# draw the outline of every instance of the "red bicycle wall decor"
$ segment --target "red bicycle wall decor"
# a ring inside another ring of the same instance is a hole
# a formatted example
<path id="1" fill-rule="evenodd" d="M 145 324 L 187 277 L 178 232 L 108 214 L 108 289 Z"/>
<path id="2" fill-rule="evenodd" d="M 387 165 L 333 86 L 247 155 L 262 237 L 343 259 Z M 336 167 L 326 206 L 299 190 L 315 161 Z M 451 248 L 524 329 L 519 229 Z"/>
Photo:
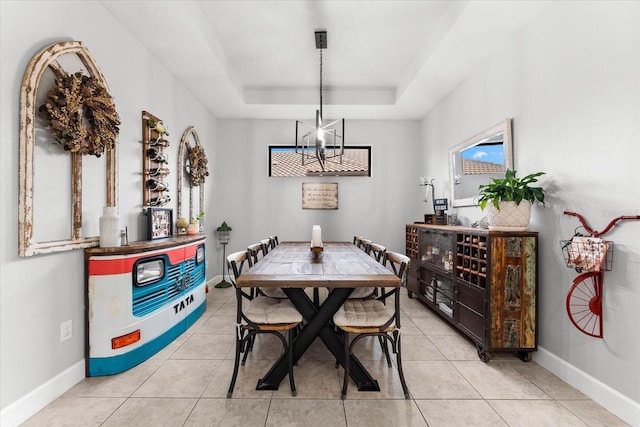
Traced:
<path id="1" fill-rule="evenodd" d="M 571 240 L 560 240 L 567 267 L 575 269 L 580 274 L 575 278 L 566 298 L 566 308 L 569 318 L 575 327 L 586 335 L 598 338 L 603 338 L 602 302 L 604 271 L 610 271 L 613 263 L 613 241 L 605 241 L 600 237 L 608 232 L 622 220 L 640 220 L 640 215 L 630 216 L 620 216 L 614 219 L 601 231 L 592 229 L 584 217 L 578 213 L 566 211 L 563 214 L 577 217 L 590 236 L 585 236 L 576 232 Z"/>

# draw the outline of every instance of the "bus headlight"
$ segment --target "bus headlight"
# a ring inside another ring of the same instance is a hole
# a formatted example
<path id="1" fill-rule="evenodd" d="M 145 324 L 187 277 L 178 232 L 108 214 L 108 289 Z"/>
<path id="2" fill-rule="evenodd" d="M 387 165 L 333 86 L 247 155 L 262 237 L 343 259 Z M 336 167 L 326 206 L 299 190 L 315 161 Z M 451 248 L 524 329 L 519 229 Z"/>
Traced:
<path id="1" fill-rule="evenodd" d="M 196 265 L 197 265 L 203 262 L 205 258 L 205 249 L 204 245 L 202 245 L 198 247 L 196 253 Z"/>
<path id="2" fill-rule="evenodd" d="M 138 262 L 136 267 L 135 284 L 137 286 L 144 286 L 158 281 L 164 277 L 165 267 L 164 259 L 156 259 L 145 261 L 145 260 Z"/>

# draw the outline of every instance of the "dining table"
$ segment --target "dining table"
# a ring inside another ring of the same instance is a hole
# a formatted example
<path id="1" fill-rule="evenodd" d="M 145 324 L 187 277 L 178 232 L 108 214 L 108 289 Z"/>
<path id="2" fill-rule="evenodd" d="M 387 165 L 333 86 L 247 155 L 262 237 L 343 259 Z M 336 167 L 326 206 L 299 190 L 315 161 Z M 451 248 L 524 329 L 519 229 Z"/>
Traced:
<path id="1" fill-rule="evenodd" d="M 293 360 L 295 364 L 318 336 L 343 367 L 345 359 L 343 337 L 332 325 L 333 316 L 357 287 L 400 287 L 401 281 L 395 274 L 351 242 L 326 242 L 319 248 L 311 248 L 311 242 L 282 242 L 235 280 L 238 287 L 281 288 L 304 319 L 302 330 L 296 335 L 289 351 L 293 351 Z M 285 352 L 276 361 L 264 377 L 258 381 L 256 390 L 277 390 L 280 383 L 288 373 L 287 356 Z M 359 391 L 380 391 L 379 384 L 353 354 L 350 358 L 350 376 L 357 386 Z M 320 301 L 318 290 L 326 287 L 329 291 L 325 300 Z M 313 298 L 304 289 L 313 288 Z"/>

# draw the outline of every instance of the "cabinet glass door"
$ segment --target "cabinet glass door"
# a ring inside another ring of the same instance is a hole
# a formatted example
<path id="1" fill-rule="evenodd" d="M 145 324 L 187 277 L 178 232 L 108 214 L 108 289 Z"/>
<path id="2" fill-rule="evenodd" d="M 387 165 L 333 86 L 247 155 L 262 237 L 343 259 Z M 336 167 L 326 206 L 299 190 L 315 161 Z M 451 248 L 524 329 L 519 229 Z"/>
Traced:
<path id="1" fill-rule="evenodd" d="M 422 230 L 420 237 L 420 245 L 421 261 L 446 272 L 453 272 L 453 241 L 451 232 L 432 229 L 427 230 Z"/>

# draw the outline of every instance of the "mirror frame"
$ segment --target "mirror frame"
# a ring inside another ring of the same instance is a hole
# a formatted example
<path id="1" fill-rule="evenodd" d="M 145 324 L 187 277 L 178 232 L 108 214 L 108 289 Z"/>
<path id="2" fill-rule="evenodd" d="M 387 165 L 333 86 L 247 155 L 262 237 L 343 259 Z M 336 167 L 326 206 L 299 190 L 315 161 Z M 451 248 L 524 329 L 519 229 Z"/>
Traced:
<path id="1" fill-rule="evenodd" d="M 503 132 L 504 136 L 503 146 L 504 148 L 504 165 L 505 169 L 513 169 L 513 152 L 512 129 L 512 119 L 508 118 L 492 127 L 476 135 L 453 147 L 449 151 L 449 170 L 450 190 L 451 206 L 456 207 L 473 206 L 477 206 L 477 196 L 466 198 L 455 198 L 455 160 L 456 154 L 466 149 L 479 144 L 493 135 Z"/>

